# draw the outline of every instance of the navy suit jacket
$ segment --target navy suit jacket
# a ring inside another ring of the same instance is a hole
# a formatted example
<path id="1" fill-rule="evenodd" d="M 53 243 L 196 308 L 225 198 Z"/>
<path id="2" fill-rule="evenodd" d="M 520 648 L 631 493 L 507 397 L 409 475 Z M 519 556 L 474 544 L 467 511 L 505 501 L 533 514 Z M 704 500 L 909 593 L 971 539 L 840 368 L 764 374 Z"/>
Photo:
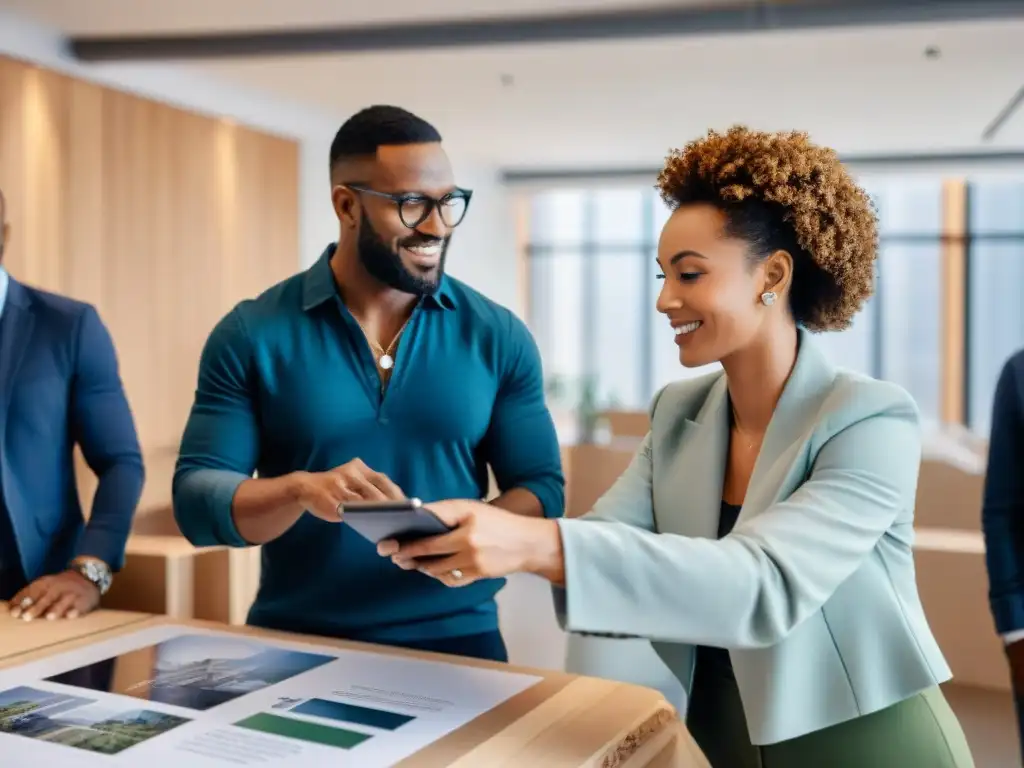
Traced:
<path id="1" fill-rule="evenodd" d="M 997 631 L 1003 635 L 1024 629 L 1024 478 L 1020 475 L 1024 465 L 1024 349 L 1007 360 L 998 381 L 993 404 L 988 464 L 985 483 L 982 517 L 990 590 L 989 594 L 990 604 Z"/>
<path id="2" fill-rule="evenodd" d="M 25 576 L 29 580 L 66 569 L 73 557 L 87 555 L 99 558 L 116 570 L 122 568 L 125 546 L 144 481 L 143 463 L 135 426 L 119 374 L 117 358 L 112 339 L 95 309 L 87 304 L 26 286 L 11 278 L 0 327 L 0 482 Z M 99 480 L 88 524 L 84 522 L 74 469 L 73 450 L 76 443 Z"/>

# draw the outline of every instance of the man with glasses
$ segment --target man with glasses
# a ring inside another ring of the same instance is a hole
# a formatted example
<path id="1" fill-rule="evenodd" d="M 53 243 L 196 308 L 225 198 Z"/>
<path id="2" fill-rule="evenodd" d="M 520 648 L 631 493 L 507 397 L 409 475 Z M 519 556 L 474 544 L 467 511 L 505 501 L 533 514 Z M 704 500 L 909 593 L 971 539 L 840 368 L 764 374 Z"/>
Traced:
<path id="1" fill-rule="evenodd" d="M 495 579 L 454 590 L 423 574 L 399 568 L 341 520 L 345 502 L 416 497 L 426 502 L 486 496 L 490 466 L 501 493 L 492 503 L 522 515 L 557 517 L 563 511 L 564 483 L 553 420 L 545 404 L 539 354 L 530 333 L 518 317 L 445 273 L 447 245 L 470 205 L 471 193 L 457 186 L 438 131 L 424 120 L 397 107 L 375 106 L 356 114 L 340 128 L 329 151 L 332 199 L 341 234 L 311 268 L 234 307 L 213 329 L 202 354 L 195 400 L 182 442 L 174 483 L 174 512 L 183 533 L 196 545 L 263 546 L 261 585 L 248 619 L 252 625 L 498 660 L 508 658 L 498 625 L 495 597 L 503 582 Z"/>

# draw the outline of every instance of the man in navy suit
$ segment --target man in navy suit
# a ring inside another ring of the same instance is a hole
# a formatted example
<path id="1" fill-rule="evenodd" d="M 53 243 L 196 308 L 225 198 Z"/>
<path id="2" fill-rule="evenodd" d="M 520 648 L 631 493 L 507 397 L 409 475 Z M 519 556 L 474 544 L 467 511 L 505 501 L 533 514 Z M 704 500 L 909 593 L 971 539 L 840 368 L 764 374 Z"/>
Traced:
<path id="1" fill-rule="evenodd" d="M 121 383 L 113 341 L 93 306 L 23 285 L 9 276 L 3 266 L 3 252 L 12 235 L 6 216 L 6 201 L 0 191 L 0 600 L 8 600 L 12 615 L 28 620 L 74 618 L 95 609 L 123 562 L 125 546 L 144 479 L 144 469 L 133 418 Z M 83 519 L 73 462 L 73 448 L 77 444 L 99 481 L 88 523 Z"/>

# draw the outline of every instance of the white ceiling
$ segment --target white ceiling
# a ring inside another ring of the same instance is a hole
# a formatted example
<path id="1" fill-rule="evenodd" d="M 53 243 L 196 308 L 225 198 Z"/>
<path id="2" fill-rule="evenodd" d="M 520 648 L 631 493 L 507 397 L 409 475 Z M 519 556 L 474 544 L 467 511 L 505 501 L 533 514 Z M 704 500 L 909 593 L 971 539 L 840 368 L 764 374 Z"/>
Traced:
<path id="1" fill-rule="evenodd" d="M 370 103 L 395 103 L 413 110 L 437 124 L 457 154 L 508 167 L 657 166 L 667 151 L 712 127 L 723 128 L 738 121 L 766 129 L 800 128 L 847 154 L 958 151 L 1024 147 L 1024 109 L 1013 118 L 990 146 L 980 143 L 984 127 L 1024 83 L 1024 20 L 733 36 L 455 49 L 378 54 L 326 55 L 190 63 L 184 66 L 314 108 L 340 120 Z M 479 0 L 434 0 L 429 5 L 403 0 L 368 5 L 312 0 L 287 5 L 279 0 L 177 0 L 174 4 L 127 0 L 0 0 L 0 5 L 72 33 L 148 32 L 276 25 L 343 24 L 428 17 L 464 17 L 480 6 Z M 504 12 L 591 8 L 629 3 L 625 0 L 503 0 Z M 930 60 L 922 54 L 927 46 L 938 46 L 942 56 Z"/>

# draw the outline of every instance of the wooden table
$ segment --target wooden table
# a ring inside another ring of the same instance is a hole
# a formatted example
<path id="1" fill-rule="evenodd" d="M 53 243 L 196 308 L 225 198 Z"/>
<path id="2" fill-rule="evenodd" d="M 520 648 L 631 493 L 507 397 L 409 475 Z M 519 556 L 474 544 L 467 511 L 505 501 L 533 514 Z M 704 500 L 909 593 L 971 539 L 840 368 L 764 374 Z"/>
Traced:
<path id="1" fill-rule="evenodd" d="M 0 667 L 18 662 L 19 657 L 26 654 L 44 653 L 69 641 L 92 638 L 110 631 L 152 620 L 152 615 L 142 613 L 111 611 L 98 611 L 76 619 L 48 620 L 40 617 L 29 622 L 11 617 L 7 602 L 0 601 Z"/>
<path id="2" fill-rule="evenodd" d="M 0 622 L 0 668 L 10 667 L 139 630 L 166 625 L 200 628 L 266 639 L 422 658 L 530 674 L 542 678 L 540 682 L 398 764 L 402 768 L 462 768 L 528 766 L 561 768 L 709 768 L 672 707 L 656 690 L 619 682 L 464 658 L 209 622 L 176 620 L 101 610 L 93 615 L 70 622 L 20 622 L 5 615 Z"/>

